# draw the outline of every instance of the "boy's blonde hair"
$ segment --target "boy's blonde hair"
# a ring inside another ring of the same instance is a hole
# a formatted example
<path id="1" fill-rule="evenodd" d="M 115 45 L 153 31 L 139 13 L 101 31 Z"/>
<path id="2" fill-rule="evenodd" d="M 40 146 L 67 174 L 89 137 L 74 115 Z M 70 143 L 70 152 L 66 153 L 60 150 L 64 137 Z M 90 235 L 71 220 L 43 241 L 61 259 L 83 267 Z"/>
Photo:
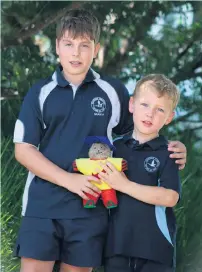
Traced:
<path id="1" fill-rule="evenodd" d="M 180 95 L 180 93 L 176 85 L 169 79 L 164 75 L 162 74 L 149 74 L 138 81 L 135 88 L 133 96 L 135 96 L 139 93 L 142 86 L 146 84 L 148 87 L 148 85 L 154 88 L 158 93 L 160 97 L 167 95 L 169 99 L 171 99 L 173 103 L 173 109 L 175 109 L 179 101 Z"/>
<path id="2" fill-rule="evenodd" d="M 78 37 L 82 37 L 85 38 L 86 36 L 93 40 L 97 43 L 99 42 L 100 32 L 100 25 L 98 19 L 92 14 L 89 11 L 81 9 L 72 9 L 67 12 L 59 21 L 57 25 L 56 32 L 56 36 L 59 41 L 62 38 L 65 33 L 67 30 L 72 37 L 74 39 Z"/>

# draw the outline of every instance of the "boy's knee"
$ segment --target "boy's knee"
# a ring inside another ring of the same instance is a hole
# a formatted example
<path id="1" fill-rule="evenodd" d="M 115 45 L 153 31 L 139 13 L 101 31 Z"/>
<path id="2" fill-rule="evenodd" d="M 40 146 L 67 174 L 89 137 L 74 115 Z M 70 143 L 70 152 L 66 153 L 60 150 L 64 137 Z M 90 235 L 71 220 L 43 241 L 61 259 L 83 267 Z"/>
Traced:
<path id="1" fill-rule="evenodd" d="M 34 259 L 21 257 L 21 268 L 20 272 L 42 272 L 40 271 L 47 272 L 52 272 L 54 264 L 54 261 L 42 261 Z"/>
<path id="2" fill-rule="evenodd" d="M 78 267 L 70 265 L 63 263 L 61 263 L 60 268 L 60 272 L 92 272 L 93 268 L 87 267 Z"/>

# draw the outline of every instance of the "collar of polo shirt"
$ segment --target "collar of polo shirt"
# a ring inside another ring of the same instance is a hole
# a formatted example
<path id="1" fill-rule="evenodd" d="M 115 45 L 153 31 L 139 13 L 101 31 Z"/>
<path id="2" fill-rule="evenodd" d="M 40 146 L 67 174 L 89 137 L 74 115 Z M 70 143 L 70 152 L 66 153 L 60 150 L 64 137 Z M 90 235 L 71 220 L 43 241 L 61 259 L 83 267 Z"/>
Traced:
<path id="1" fill-rule="evenodd" d="M 71 85 L 71 83 L 65 79 L 65 78 L 62 72 L 63 70 L 62 66 L 60 65 L 59 65 L 56 70 L 56 78 L 58 85 L 62 87 L 67 87 L 65 86 Z M 83 82 L 91 82 L 95 80 L 95 77 L 93 73 L 92 69 L 89 69 Z M 55 76 L 55 73 L 54 74 Z"/>
<path id="2" fill-rule="evenodd" d="M 160 146 L 166 146 L 164 145 L 168 144 L 168 140 L 165 138 L 166 137 L 161 135 L 149 141 L 142 144 L 138 143 L 140 142 L 136 140 L 132 137 L 132 134 L 128 135 L 127 135 L 123 137 L 124 142 L 132 148 L 139 149 L 141 149 L 148 146 L 155 150 L 159 149 Z"/>

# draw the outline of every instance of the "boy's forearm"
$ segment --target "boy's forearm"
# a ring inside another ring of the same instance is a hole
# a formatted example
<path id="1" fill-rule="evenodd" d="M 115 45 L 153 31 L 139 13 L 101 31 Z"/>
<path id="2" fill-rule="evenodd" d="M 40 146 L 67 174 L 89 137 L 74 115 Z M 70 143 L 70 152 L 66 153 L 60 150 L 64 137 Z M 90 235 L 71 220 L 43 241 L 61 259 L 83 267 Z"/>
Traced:
<path id="1" fill-rule="evenodd" d="M 134 182 L 129 181 L 127 185 L 127 186 L 124 187 L 124 189 L 123 193 L 127 194 L 132 197 L 135 198 L 140 201 L 150 204 L 154 205 L 158 205 L 167 207 L 171 207 L 175 206 L 179 198 L 179 197 L 178 193 L 170 189 L 167 189 L 163 187 L 151 186 L 142 185 Z"/>
<path id="2" fill-rule="evenodd" d="M 34 174 L 45 180 L 49 181 L 59 186 L 61 186 L 67 188 L 71 178 L 72 174 L 67 172 L 56 165 L 49 160 L 45 157 L 44 157 L 42 153 L 38 151 L 35 147 L 28 144 L 16 144 L 15 147 L 15 156 L 17 160 L 21 164 Z"/>

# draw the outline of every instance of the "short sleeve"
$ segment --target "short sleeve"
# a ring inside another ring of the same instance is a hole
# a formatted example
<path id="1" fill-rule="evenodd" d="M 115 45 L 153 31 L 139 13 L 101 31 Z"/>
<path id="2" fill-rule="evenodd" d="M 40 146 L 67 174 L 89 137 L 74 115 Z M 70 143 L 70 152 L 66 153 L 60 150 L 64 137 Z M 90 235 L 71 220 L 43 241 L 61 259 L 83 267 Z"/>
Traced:
<path id="1" fill-rule="evenodd" d="M 121 83 L 120 82 L 117 92 L 119 98 L 121 109 L 120 113 L 120 117 L 118 125 L 114 128 L 113 129 L 113 133 L 117 134 L 118 135 L 123 135 L 132 131 L 133 129 L 133 120 L 132 115 L 129 111 L 129 94 L 127 88 Z"/>
<path id="2" fill-rule="evenodd" d="M 163 169 L 161 175 L 160 173 L 159 185 L 167 189 L 170 189 L 176 191 L 180 196 L 181 194 L 181 184 L 180 179 L 178 166 L 175 162 L 175 160 L 168 157 L 168 158 Z"/>
<path id="3" fill-rule="evenodd" d="M 23 101 L 19 115 L 19 116 L 15 124 L 13 142 L 16 143 L 28 143 L 38 147 L 41 137 L 43 131 L 43 127 L 42 116 L 39 103 L 39 97 L 38 95 L 40 88 L 36 86 L 35 87 L 33 86 L 28 92 Z"/>

